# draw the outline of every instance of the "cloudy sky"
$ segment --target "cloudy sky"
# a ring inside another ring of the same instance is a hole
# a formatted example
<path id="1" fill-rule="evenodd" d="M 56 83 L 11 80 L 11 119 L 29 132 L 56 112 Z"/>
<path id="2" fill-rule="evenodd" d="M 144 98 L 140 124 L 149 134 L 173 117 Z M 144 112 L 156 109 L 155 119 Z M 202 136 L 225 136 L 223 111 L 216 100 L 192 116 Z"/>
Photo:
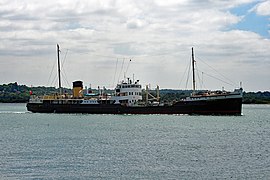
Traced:
<path id="1" fill-rule="evenodd" d="M 57 86 L 56 73 L 56 43 L 60 45 L 62 66 L 63 86 L 70 87 L 73 80 L 83 80 L 85 85 L 91 84 L 93 88 L 100 86 L 111 88 L 125 76 L 132 77 L 134 73 L 136 79 L 140 79 L 143 86 L 150 83 L 152 87 L 158 84 L 161 88 L 186 89 L 191 89 L 190 77 L 188 78 L 191 53 L 191 47 L 195 48 L 197 88 L 210 89 L 220 89 L 224 86 L 228 91 L 238 87 L 241 81 L 245 91 L 261 91 L 270 90 L 270 0 L 148 0 L 83 0 L 79 1 L 73 0 L 48 0 L 44 1 L 36 0 L 0 0 L 0 84 L 14 82 L 21 84 L 37 86 Z"/>

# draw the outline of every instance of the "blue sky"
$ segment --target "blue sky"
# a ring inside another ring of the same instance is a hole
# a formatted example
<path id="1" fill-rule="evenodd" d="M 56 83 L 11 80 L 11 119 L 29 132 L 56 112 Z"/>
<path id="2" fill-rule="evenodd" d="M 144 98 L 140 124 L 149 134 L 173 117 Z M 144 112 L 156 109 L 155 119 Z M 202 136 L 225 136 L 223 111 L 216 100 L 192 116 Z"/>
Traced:
<path id="1" fill-rule="evenodd" d="M 194 47 L 199 70 L 213 76 L 219 75 L 210 73 L 198 59 L 201 59 L 229 79 L 236 83 L 232 86 L 228 86 L 222 82 L 218 82 L 214 79 L 204 77 L 203 88 L 212 89 L 220 89 L 224 87 L 229 90 L 239 87 L 239 82 L 243 82 L 243 88 L 247 91 L 270 90 L 270 38 L 269 34 L 270 0 L 170 0 L 108 0 L 104 1 L 96 0 L 47 0 L 42 2 L 35 0 L 20 1 L 0 0 L 0 84 L 14 82 L 21 84 L 37 86 L 57 86 L 57 82 L 50 80 L 50 72 L 57 74 L 55 66 L 56 60 L 56 44 L 60 44 L 61 56 L 65 62 L 63 68 L 65 72 L 67 81 L 63 82 L 64 87 L 71 87 L 73 80 L 82 80 L 85 85 L 92 84 L 92 88 L 101 87 L 114 88 L 117 81 L 124 77 L 123 73 L 132 58 L 126 76 L 132 77 L 135 73 L 135 78 L 140 80 L 143 86 L 150 83 L 154 87 L 158 84 L 161 88 L 186 89 L 185 85 L 179 85 L 190 59 L 191 47 Z"/>
<path id="2" fill-rule="evenodd" d="M 261 36 L 269 39 L 270 37 L 269 33 L 270 29 L 270 16 L 264 15 L 260 15 L 253 11 L 252 10 L 257 4 L 259 2 L 253 2 L 255 3 L 250 3 L 242 5 L 238 7 L 231 9 L 230 12 L 238 16 L 242 16 L 243 18 L 239 23 L 235 24 L 230 28 L 233 29 L 237 29 L 241 30 L 250 31 L 260 34 Z"/>

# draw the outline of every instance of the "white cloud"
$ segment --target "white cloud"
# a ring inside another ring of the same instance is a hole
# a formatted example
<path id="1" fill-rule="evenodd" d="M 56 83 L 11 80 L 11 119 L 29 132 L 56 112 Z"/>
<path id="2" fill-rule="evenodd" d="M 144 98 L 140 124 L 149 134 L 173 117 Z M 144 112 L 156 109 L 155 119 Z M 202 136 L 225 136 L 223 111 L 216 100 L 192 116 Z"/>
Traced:
<path id="1" fill-rule="evenodd" d="M 269 16 L 270 14 L 270 0 L 267 0 L 263 2 L 258 4 L 255 8 L 255 12 L 260 15 Z"/>
<path id="2" fill-rule="evenodd" d="M 127 21 L 127 28 L 131 29 L 135 29 L 143 27 L 143 26 L 147 24 L 143 21 L 139 19 L 131 19 Z"/>
<path id="3" fill-rule="evenodd" d="M 212 64 L 236 81 L 247 80 L 247 89 L 257 89 L 264 90 L 268 88 L 266 84 L 270 84 L 268 78 L 264 78 L 265 72 L 269 70 L 270 41 L 252 32 L 235 30 L 228 31 L 230 26 L 239 22 L 242 18 L 229 12 L 230 8 L 256 1 L 250 0 L 207 1 L 193 0 L 171 0 L 167 1 L 159 0 L 151 0 L 147 1 L 141 0 L 134 1 L 130 0 L 111 0 L 105 1 L 93 0 L 75 1 L 71 0 L 54 1 L 50 0 L 41 2 L 37 0 L 21 1 L 1 1 L 0 6 L 0 38 L 1 42 L 0 47 L 0 82 L 6 82 L 17 81 L 28 84 L 41 85 L 47 85 L 48 72 L 52 66 L 55 59 L 55 44 L 59 43 L 62 50 L 62 58 L 68 48 L 66 68 L 70 80 L 83 79 L 87 84 L 90 80 L 93 85 L 112 84 L 111 80 L 115 70 L 115 64 L 117 57 L 119 61 L 117 72 L 120 72 L 120 60 L 132 58 L 130 74 L 134 73 L 141 79 L 144 84 L 148 83 L 159 84 L 164 88 L 178 88 L 179 80 L 185 69 L 185 65 L 189 59 L 191 46 L 195 47 L 196 55 L 205 57 Z M 258 13 L 265 13 L 266 0 L 255 7 Z M 254 63 L 258 68 L 257 76 L 253 77 Z M 209 88 L 216 88 L 213 82 L 209 82 Z M 25 64 L 23 68 L 15 68 L 21 64 Z M 25 70 L 28 75 L 23 76 Z M 240 66 L 246 69 L 241 70 Z M 29 79 L 32 74 L 33 78 Z"/>

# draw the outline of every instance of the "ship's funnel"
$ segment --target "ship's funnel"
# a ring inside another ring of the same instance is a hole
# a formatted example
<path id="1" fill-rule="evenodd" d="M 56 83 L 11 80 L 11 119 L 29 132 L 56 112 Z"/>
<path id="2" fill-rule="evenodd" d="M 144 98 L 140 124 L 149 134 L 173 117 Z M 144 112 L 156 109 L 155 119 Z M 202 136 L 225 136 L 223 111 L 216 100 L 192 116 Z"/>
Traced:
<path id="1" fill-rule="evenodd" d="M 78 98 L 78 97 L 82 97 L 83 83 L 82 81 L 74 81 L 73 84 L 73 97 Z"/>

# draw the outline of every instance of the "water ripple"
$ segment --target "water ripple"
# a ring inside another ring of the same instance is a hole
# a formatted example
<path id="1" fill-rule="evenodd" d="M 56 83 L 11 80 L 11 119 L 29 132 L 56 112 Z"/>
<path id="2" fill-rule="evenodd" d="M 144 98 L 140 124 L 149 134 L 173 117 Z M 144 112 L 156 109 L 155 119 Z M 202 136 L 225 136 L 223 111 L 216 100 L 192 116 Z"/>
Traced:
<path id="1" fill-rule="evenodd" d="M 270 131 L 270 117 L 269 112 L 270 106 L 258 106 L 250 105 L 244 106 L 244 116 L 199 116 L 165 115 L 102 115 L 80 114 L 49 114 L 29 113 L 25 112 L 25 105 L 11 105 L 7 107 L 1 104 L 0 109 L 0 179 L 90 179 L 94 178 L 101 179 L 267 179 L 270 175 Z"/>

